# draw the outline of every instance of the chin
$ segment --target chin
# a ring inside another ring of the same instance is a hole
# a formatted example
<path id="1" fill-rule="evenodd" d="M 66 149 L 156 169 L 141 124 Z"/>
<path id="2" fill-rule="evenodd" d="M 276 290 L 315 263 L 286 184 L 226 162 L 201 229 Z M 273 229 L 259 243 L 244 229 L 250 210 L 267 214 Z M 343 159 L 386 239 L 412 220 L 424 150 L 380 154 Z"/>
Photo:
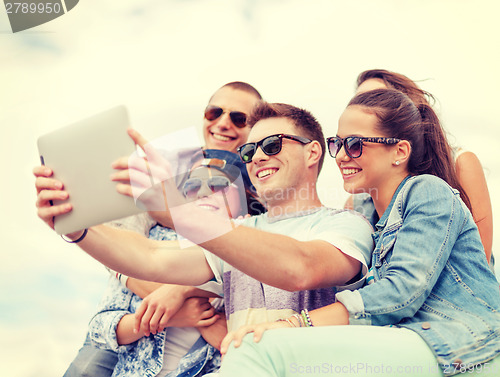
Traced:
<path id="1" fill-rule="evenodd" d="M 236 152 L 236 147 L 234 141 L 223 141 L 215 139 L 212 137 L 210 142 L 207 146 L 208 149 L 218 149 L 230 151 L 234 153 Z"/>
<path id="2" fill-rule="evenodd" d="M 368 191 L 363 188 L 361 188 L 351 184 L 344 184 L 344 190 L 349 193 L 351 194 L 355 194 L 364 193 Z"/>

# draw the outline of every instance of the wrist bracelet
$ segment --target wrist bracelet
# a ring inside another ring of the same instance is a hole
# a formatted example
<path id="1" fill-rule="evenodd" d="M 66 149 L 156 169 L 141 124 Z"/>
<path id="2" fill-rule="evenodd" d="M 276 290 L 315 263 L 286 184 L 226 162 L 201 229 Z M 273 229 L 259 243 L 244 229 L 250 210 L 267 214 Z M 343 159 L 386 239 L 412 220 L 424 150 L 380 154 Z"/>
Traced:
<path id="1" fill-rule="evenodd" d="M 299 314 L 293 314 L 292 317 L 296 319 L 298 321 L 299 327 L 305 327 L 305 323 Z"/>
<path id="2" fill-rule="evenodd" d="M 301 315 L 304 321 L 306 327 L 313 327 L 312 321 L 311 320 L 307 309 L 303 309 L 301 312 Z"/>
<path id="3" fill-rule="evenodd" d="M 296 325 L 288 318 L 283 318 L 285 319 L 281 318 L 283 319 L 279 319 L 275 322 L 287 322 L 290 326 L 291 328 L 296 327 Z"/>
<path id="4" fill-rule="evenodd" d="M 124 287 L 127 287 L 127 281 L 129 277 L 126 275 L 116 272 L 115 276 L 120 282 Z"/>
<path id="5" fill-rule="evenodd" d="M 61 235 L 61 238 L 65 241 L 69 243 L 77 243 L 83 240 L 87 234 L 88 233 L 88 229 L 86 228 L 82 234 L 78 239 L 74 240 L 69 240 L 64 237 L 64 235 Z"/>
<path id="6" fill-rule="evenodd" d="M 106 266 L 105 267 L 108 271 L 112 277 L 116 278 L 123 286 L 127 288 L 127 282 L 129 278 L 129 276 L 123 274 L 113 270 Z"/>

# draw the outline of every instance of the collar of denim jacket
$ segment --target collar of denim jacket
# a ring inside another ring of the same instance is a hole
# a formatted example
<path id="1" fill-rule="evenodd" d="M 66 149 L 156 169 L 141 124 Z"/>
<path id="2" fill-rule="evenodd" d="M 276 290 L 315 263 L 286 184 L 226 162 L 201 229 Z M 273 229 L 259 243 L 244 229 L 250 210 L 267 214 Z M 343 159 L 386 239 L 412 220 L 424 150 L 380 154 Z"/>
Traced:
<path id="1" fill-rule="evenodd" d="M 375 227 L 378 231 L 385 228 L 387 221 L 388 218 L 394 204 L 397 196 L 400 191 L 406 182 L 411 176 L 412 175 L 407 175 L 402 181 L 399 185 L 392 197 L 391 201 L 384 213 L 375 226 Z"/>

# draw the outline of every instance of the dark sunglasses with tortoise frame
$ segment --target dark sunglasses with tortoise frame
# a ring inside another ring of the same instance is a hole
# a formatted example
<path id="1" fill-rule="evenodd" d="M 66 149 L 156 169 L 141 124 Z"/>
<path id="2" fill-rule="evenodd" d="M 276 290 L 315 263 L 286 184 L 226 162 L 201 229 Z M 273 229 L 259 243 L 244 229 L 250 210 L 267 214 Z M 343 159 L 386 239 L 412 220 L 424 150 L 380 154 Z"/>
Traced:
<path id="1" fill-rule="evenodd" d="M 362 150 L 363 144 L 367 142 L 384 144 L 389 145 L 396 144 L 402 140 L 396 138 L 376 137 L 365 137 L 351 136 L 344 138 L 336 137 L 330 137 L 326 139 L 329 152 L 331 157 L 335 158 L 343 146 L 346 154 L 351 158 L 359 158 L 362 154 Z"/>

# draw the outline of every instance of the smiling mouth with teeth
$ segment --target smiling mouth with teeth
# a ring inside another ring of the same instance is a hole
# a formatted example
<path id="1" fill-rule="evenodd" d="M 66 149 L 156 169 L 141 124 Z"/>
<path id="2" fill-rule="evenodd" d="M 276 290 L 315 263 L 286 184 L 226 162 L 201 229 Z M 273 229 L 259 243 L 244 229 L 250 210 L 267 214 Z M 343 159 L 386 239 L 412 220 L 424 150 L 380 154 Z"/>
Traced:
<path id="1" fill-rule="evenodd" d="M 202 204 L 196 204 L 199 205 L 197 206 L 206 210 L 212 211 L 216 211 L 220 208 L 218 207 L 210 204 L 204 203 L 200 203 Z"/>
<path id="2" fill-rule="evenodd" d="M 258 178 L 263 178 L 273 174 L 278 170 L 276 169 L 267 169 L 260 171 L 257 175 Z"/>
<path id="3" fill-rule="evenodd" d="M 357 173 L 362 170 L 360 169 L 348 168 L 346 169 L 342 169 L 342 173 L 345 175 L 352 175 Z"/>
<path id="4" fill-rule="evenodd" d="M 233 138 L 226 136 L 214 133 L 211 133 L 214 138 L 221 141 L 229 141 L 233 140 Z"/>

